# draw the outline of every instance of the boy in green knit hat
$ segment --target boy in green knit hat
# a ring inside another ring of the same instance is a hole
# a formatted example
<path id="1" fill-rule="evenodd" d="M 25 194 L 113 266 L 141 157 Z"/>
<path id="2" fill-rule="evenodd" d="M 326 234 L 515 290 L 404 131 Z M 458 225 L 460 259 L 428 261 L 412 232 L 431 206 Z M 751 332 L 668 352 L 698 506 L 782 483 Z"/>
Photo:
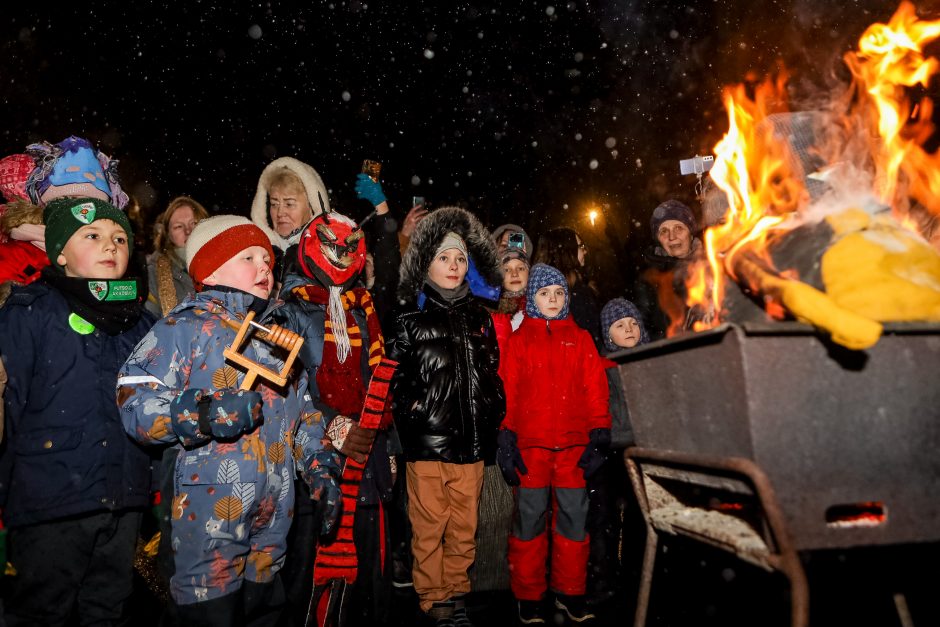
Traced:
<path id="1" fill-rule="evenodd" d="M 3 605 L 7 624 L 65 625 L 76 614 L 86 623 L 119 623 L 132 590 L 134 553 L 142 511 L 148 505 L 150 482 L 150 457 L 125 435 L 118 410 L 114 385 L 121 365 L 155 320 L 144 310 L 137 280 L 123 280 L 131 250 L 132 228 L 121 210 L 96 198 L 57 198 L 44 207 L 46 251 L 51 263 L 35 283 L 14 289 L 0 313 L 0 352 L 10 379 L 5 393 L 6 437 L 0 456 L 0 504 L 9 534 L 8 558 L 18 574 L 10 579 Z"/>

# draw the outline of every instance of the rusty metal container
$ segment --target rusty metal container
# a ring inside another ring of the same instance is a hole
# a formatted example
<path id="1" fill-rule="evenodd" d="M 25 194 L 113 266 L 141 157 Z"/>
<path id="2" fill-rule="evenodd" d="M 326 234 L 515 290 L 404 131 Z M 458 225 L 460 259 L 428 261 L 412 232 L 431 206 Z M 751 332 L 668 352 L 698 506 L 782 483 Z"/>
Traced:
<path id="1" fill-rule="evenodd" d="M 796 323 L 725 324 L 708 331 L 657 342 L 616 355 L 638 447 L 720 457 L 740 457 L 754 461 L 768 475 L 797 551 L 940 540 L 940 324 L 889 325 L 875 347 L 863 352 L 850 351 L 829 342 L 807 326 Z"/>

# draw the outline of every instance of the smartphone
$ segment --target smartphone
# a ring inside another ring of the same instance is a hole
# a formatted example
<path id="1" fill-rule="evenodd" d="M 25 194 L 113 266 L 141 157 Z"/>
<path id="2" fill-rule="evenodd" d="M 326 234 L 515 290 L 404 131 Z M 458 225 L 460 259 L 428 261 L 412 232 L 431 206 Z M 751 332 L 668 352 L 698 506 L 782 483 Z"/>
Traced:
<path id="1" fill-rule="evenodd" d="M 425 197 L 421 196 L 412 196 L 412 207 L 418 206 L 420 205 L 422 209 L 426 208 Z"/>
<path id="2" fill-rule="evenodd" d="M 523 250 L 523 252 L 528 252 L 525 249 L 525 234 L 521 232 L 514 232 L 510 234 L 507 244 L 508 248 L 517 248 Z"/>

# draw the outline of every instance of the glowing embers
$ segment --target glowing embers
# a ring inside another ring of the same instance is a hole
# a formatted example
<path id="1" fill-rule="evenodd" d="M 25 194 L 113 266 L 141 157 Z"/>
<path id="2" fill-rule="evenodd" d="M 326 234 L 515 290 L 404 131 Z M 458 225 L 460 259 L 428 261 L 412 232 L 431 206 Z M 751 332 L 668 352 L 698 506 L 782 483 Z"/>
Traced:
<path id="1" fill-rule="evenodd" d="M 887 509 L 882 502 L 863 502 L 859 503 L 834 505 L 827 509 L 825 514 L 827 526 L 831 528 L 874 527 L 887 523 L 888 518 Z"/>

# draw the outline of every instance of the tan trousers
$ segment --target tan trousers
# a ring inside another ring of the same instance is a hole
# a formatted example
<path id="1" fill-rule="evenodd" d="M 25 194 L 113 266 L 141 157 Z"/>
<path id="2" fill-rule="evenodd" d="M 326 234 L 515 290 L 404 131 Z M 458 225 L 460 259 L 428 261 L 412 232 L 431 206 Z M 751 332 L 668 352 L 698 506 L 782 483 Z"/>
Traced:
<path id="1" fill-rule="evenodd" d="M 412 527 L 413 580 L 422 611 L 427 612 L 433 604 L 470 591 L 468 571 L 475 559 L 477 518 L 484 469 L 483 462 L 472 464 L 455 464 L 432 461 L 407 462 L 408 512 Z"/>

